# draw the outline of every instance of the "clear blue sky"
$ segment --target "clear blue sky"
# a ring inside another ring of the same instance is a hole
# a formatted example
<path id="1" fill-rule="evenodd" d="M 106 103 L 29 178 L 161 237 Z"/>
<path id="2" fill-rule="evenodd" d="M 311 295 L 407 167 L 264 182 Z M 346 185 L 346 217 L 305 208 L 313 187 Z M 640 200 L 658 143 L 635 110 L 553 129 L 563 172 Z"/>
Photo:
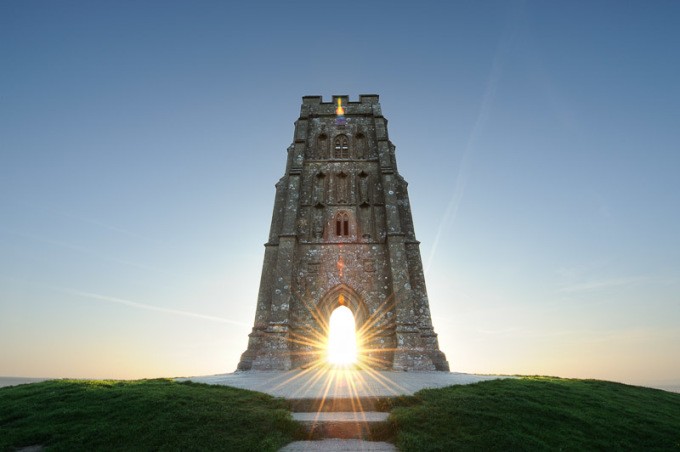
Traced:
<path id="1" fill-rule="evenodd" d="M 126 378 L 220 373 L 234 370 L 251 328 L 274 195 L 273 184 L 281 177 L 302 95 L 379 94 L 402 174 L 408 180 L 417 235 L 420 240 L 435 328 L 454 371 L 590 377 L 653 385 L 680 382 L 680 5 L 673 1 L 379 2 L 179 2 L 3 1 L 0 12 L 0 375 Z"/>

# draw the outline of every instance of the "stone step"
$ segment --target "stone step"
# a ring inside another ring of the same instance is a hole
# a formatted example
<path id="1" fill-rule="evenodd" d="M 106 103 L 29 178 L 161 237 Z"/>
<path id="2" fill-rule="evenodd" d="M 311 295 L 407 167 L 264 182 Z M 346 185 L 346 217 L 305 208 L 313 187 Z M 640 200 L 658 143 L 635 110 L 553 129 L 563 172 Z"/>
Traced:
<path id="1" fill-rule="evenodd" d="M 293 419 L 299 422 L 307 434 L 309 439 L 326 438 L 361 439 L 384 439 L 388 434 L 387 420 L 390 414 L 385 412 L 353 412 L 292 412 Z"/>
<path id="2" fill-rule="evenodd" d="M 348 398 L 333 398 L 324 399 L 314 398 L 296 398 L 287 400 L 290 407 L 291 411 L 298 412 L 356 412 L 379 411 L 390 411 L 392 406 L 392 398 L 388 397 L 370 397 Z"/>
<path id="3" fill-rule="evenodd" d="M 308 441 L 296 441 L 285 446 L 278 452 L 312 452 L 316 451 L 325 452 L 354 452 L 358 451 L 373 452 L 397 452 L 398 450 L 394 445 L 386 442 L 377 442 L 353 439 L 324 439 L 326 440 Z"/>

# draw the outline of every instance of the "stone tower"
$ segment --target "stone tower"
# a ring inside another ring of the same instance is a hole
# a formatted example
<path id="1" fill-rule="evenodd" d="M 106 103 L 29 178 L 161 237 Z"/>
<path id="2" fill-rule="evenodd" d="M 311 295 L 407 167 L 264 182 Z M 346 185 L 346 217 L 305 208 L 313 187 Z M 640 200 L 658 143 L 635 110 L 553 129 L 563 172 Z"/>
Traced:
<path id="1" fill-rule="evenodd" d="M 394 145 L 388 139 L 387 120 L 383 117 L 377 95 L 361 95 L 358 102 L 350 102 L 348 96 L 334 96 L 331 103 L 323 102 L 320 96 L 303 96 L 300 116 L 295 123 L 294 142 L 289 148 L 285 173 L 276 185 L 276 193 L 269 237 L 266 245 L 255 319 L 247 350 L 241 356 L 238 370 L 285 370 L 313 365 L 323 360 L 328 321 L 332 312 L 342 304 L 353 312 L 360 343 L 360 363 L 371 368 L 409 371 L 450 370 L 445 355 L 439 350 L 438 341 L 432 325 L 418 241 L 415 236 L 406 182 L 397 170 Z"/>

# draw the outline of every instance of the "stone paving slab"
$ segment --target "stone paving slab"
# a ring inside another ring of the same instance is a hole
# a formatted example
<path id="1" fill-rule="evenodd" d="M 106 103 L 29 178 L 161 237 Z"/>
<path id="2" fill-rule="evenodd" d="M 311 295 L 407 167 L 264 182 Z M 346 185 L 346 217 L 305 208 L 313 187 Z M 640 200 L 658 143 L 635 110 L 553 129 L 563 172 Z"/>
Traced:
<path id="1" fill-rule="evenodd" d="M 389 416 L 389 412 L 321 412 L 317 413 L 309 412 L 295 412 L 291 414 L 295 421 L 299 422 L 301 426 L 307 434 L 306 438 L 309 440 L 315 439 L 319 440 L 328 439 L 359 439 L 363 440 L 382 439 L 385 437 L 374 437 L 374 429 L 380 430 L 381 426 L 386 428 L 386 423 Z"/>
<path id="2" fill-rule="evenodd" d="M 294 420 L 301 422 L 385 422 L 389 416 L 389 412 L 317 412 L 294 412 L 292 415 Z"/>
<path id="3" fill-rule="evenodd" d="M 362 370 L 335 370 L 324 368 L 316 369 L 281 371 L 249 371 L 207 376 L 200 376 L 176 379 L 180 381 L 191 381 L 201 383 L 229 386 L 267 393 L 271 395 L 291 399 L 316 398 L 389 397 L 403 395 L 411 395 L 424 388 L 437 388 L 461 384 L 467 384 L 507 377 L 492 375 L 478 375 L 453 372 L 405 372 Z"/>
<path id="4" fill-rule="evenodd" d="M 314 451 L 333 452 L 355 452 L 359 451 L 382 452 L 397 452 L 398 450 L 394 445 L 386 442 L 378 442 L 349 439 L 326 439 L 317 441 L 298 441 L 291 443 L 279 450 L 279 452 L 299 452 L 306 451 L 310 452 Z"/>

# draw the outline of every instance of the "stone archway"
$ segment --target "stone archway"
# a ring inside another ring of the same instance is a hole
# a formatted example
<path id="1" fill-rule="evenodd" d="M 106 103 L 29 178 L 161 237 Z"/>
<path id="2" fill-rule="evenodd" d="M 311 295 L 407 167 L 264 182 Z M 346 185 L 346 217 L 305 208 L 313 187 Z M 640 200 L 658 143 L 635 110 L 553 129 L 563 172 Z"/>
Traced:
<path id="1" fill-rule="evenodd" d="M 345 306 L 351 311 L 355 322 L 355 332 L 361 331 L 363 326 L 369 318 L 369 312 L 366 304 L 360 294 L 346 284 L 339 284 L 328 291 L 321 299 L 317 305 L 317 309 L 319 326 L 326 338 L 329 333 L 329 327 L 331 314 L 340 306 Z M 358 334 L 357 341 L 357 348 L 359 356 L 364 345 L 362 338 Z"/>
<path id="2" fill-rule="evenodd" d="M 320 321 L 323 322 L 323 327 L 327 328 L 331 313 L 339 306 L 345 306 L 349 308 L 354 316 L 357 331 L 359 331 L 369 317 L 368 309 L 362 297 L 353 289 L 345 284 L 339 284 L 327 292 L 321 299 L 317 305 L 317 311 L 320 315 Z"/>

